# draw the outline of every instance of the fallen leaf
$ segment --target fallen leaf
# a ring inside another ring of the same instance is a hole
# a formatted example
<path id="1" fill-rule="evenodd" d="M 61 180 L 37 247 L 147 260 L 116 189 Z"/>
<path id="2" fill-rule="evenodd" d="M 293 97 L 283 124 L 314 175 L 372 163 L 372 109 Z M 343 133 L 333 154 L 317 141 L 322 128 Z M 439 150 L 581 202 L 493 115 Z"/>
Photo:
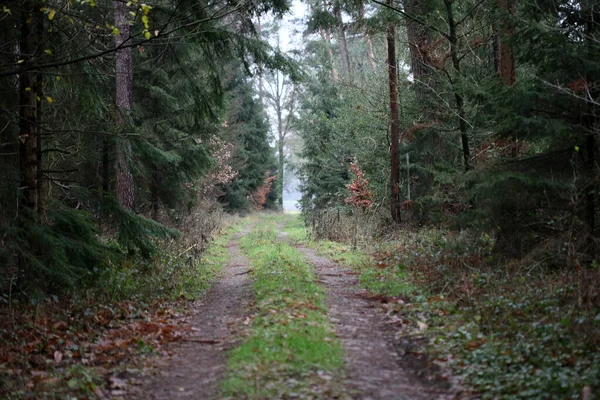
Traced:
<path id="1" fill-rule="evenodd" d="M 58 364 L 62 361 L 63 357 L 63 354 L 59 351 L 58 350 L 54 352 L 54 360 L 56 364 Z"/>
<path id="2" fill-rule="evenodd" d="M 125 389 L 128 387 L 127 386 L 126 382 L 119 378 L 114 376 L 112 376 L 108 378 L 109 384 L 109 388 L 111 389 Z M 114 390 L 113 391 L 112 393 L 114 394 Z"/>

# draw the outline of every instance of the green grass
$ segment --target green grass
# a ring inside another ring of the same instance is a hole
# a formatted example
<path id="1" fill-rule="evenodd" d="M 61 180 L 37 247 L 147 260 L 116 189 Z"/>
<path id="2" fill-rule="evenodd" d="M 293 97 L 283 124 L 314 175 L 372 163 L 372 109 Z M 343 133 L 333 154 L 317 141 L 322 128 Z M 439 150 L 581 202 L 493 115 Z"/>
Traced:
<path id="1" fill-rule="evenodd" d="M 361 249 L 353 249 L 351 245 L 327 240 L 310 241 L 308 234 L 301 215 L 285 215 L 280 217 L 284 224 L 285 231 L 289 233 L 289 242 L 297 244 L 301 244 L 314 249 L 323 255 L 338 263 L 352 268 L 360 273 L 359 280 L 361 286 L 374 293 L 395 297 L 406 295 L 415 291 L 416 287 L 411 282 L 404 269 L 403 265 L 392 260 L 384 260 L 375 258 L 371 253 Z M 378 247 L 374 252 L 378 254 L 387 254 Z"/>
<path id="2" fill-rule="evenodd" d="M 275 228 L 280 217 L 268 216 L 261 219 L 252 232 L 241 240 L 240 245 L 251 261 L 254 279 L 253 288 L 256 304 L 249 335 L 241 345 L 230 352 L 228 362 L 228 375 L 221 388 L 223 395 L 232 398 L 262 399 L 267 398 L 306 398 L 310 396 L 317 398 L 331 398 L 337 393 L 343 369 L 342 349 L 328 321 L 324 301 L 324 293 L 315 281 L 316 277 L 312 267 L 297 250 L 288 244 L 277 239 Z"/>
<path id="3" fill-rule="evenodd" d="M 197 274 L 194 280 L 189 282 L 185 294 L 191 298 L 196 298 L 203 294 L 209 287 L 212 281 L 223 271 L 223 267 L 228 264 L 230 255 L 227 247 L 233 236 L 242 230 L 252 221 L 248 220 L 242 220 L 229 226 L 221 233 L 216 236 L 203 255 L 196 268 Z"/>
<path id="4" fill-rule="evenodd" d="M 114 265 L 103 273 L 102 282 L 94 296 L 106 296 L 109 301 L 119 301 L 129 299 L 144 301 L 149 301 L 159 298 L 170 300 L 183 297 L 193 299 L 201 297 L 228 261 L 229 254 L 227 250 L 227 245 L 235 233 L 240 231 L 243 227 L 252 222 L 250 219 L 244 219 L 230 224 L 214 233 L 206 249 L 201 254 L 195 253 L 193 248 L 163 245 L 161 250 L 151 262 L 136 258 L 129 259 L 121 265 Z"/>
<path id="5" fill-rule="evenodd" d="M 424 349 L 431 359 L 446 365 L 482 399 L 580 399 L 584 387 L 589 386 L 596 397 L 600 387 L 600 313 L 598 308 L 578 306 L 577 297 L 585 281 L 565 281 L 565 276 L 552 271 L 527 272 L 530 268 L 510 270 L 510 266 L 492 264 L 490 237 L 471 237 L 466 234 L 446 235 L 441 230 L 425 229 L 417 232 L 407 232 L 400 242 L 373 243 L 370 251 L 353 250 L 349 244 L 326 241 L 312 242 L 305 240 L 303 244 L 342 264 L 354 267 L 360 274 L 360 284 L 374 294 L 403 297 L 388 310 L 401 318 L 405 335 L 427 336 L 429 342 Z M 293 221 L 295 227 L 301 226 L 301 222 Z"/>

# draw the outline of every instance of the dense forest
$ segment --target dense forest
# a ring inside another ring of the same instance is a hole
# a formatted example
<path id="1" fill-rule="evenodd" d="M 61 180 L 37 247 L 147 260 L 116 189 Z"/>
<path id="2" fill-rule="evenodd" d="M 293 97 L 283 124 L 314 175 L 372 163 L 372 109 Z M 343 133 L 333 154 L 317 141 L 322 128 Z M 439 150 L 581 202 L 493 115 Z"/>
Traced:
<path id="1" fill-rule="evenodd" d="M 293 73 L 287 58 L 257 38 L 251 18 L 266 12 L 282 13 L 286 4 L 173 3 L 145 4 L 134 2 L 6 2 L 1 19 L 1 96 L 2 101 L 1 168 L 2 287 L 30 293 L 41 290 L 54 294 L 95 279 L 111 264 L 120 264 L 126 256 L 151 257 L 160 241 L 178 236 L 178 230 L 219 206 L 234 212 L 276 206 L 278 200 L 259 193 L 276 172 L 275 154 L 269 143 L 270 134 L 266 114 L 250 79 L 257 68 L 278 68 Z"/>
<path id="2" fill-rule="evenodd" d="M 583 398 L 600 386 L 600 204 L 600 9 L 596 1 L 434 0 L 308 0 L 292 3 L 282 0 L 238 1 L 6 0 L 0 11 L 0 314 L 0 348 L 25 345 L 39 317 L 39 306 L 82 311 L 124 300 L 151 304 L 150 298 L 197 298 L 215 276 L 205 259 L 209 247 L 236 216 L 263 210 L 281 211 L 291 174 L 300 179 L 301 215 L 311 240 L 344 245 L 369 272 L 359 280 L 367 290 L 387 298 L 448 299 L 457 315 L 477 315 L 460 337 L 443 342 L 459 361 L 450 367 L 479 393 L 492 393 L 490 398 Z M 306 9 L 295 23 L 297 33 L 282 29 L 291 9 Z M 299 34 L 301 43 L 282 51 L 291 35 Z M 1 350 L 0 366 L 19 364 Z M 528 383 L 514 377 L 519 374 L 535 376 Z M 458 347 L 470 352 L 460 358 Z"/>

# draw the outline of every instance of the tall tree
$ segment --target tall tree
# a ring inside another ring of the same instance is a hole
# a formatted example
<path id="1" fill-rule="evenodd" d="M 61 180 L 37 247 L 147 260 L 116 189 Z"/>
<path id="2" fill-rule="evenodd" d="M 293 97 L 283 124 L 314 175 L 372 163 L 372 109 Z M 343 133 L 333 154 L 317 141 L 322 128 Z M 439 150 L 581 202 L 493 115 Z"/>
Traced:
<path id="1" fill-rule="evenodd" d="M 41 72 L 36 71 L 35 63 L 39 62 L 39 58 L 42 51 L 41 35 L 43 31 L 43 16 L 40 10 L 41 4 L 35 0 L 27 0 L 23 2 L 21 11 L 19 51 L 19 62 L 22 66 L 23 72 L 19 74 L 19 95 L 20 99 L 19 112 L 19 149 L 21 184 L 22 191 L 21 204 L 24 208 L 34 211 L 39 211 L 40 193 L 38 181 L 40 177 L 41 134 L 40 130 L 41 112 L 41 106 L 43 97 Z"/>
<path id="2" fill-rule="evenodd" d="M 277 137 L 276 138 L 278 158 L 278 175 L 279 205 L 283 208 L 283 185 L 286 160 L 286 149 L 287 139 L 289 135 L 295 119 L 297 90 L 294 84 L 279 71 L 273 71 L 268 76 L 265 96 L 268 106 L 275 112 Z"/>
<path id="3" fill-rule="evenodd" d="M 499 72 L 504 83 L 509 86 L 513 85 L 515 82 L 515 66 L 512 48 L 509 41 L 514 32 L 512 27 L 513 21 L 511 20 L 513 16 L 515 8 L 515 0 L 500 0 L 500 6 L 501 12 L 505 15 L 502 15 L 500 24 L 501 30 L 500 34 L 499 55 Z"/>
<path id="4" fill-rule="evenodd" d="M 431 45 L 431 37 L 427 25 L 428 17 L 432 10 L 432 0 L 407 0 L 403 3 L 407 14 L 413 18 L 405 18 L 411 65 L 411 71 L 415 82 L 414 86 L 416 94 L 421 106 L 420 108 L 425 120 L 430 122 L 435 116 L 435 110 L 433 98 L 435 95 L 433 86 L 434 66 L 430 65 L 430 60 L 428 52 Z"/>
<path id="5" fill-rule="evenodd" d="M 337 36 L 340 52 L 341 61 L 342 69 L 344 75 L 348 75 L 350 72 L 350 62 L 347 42 L 346 37 L 346 28 L 342 16 L 342 7 L 341 0 L 334 0 L 333 7 L 333 13 L 336 23 Z"/>
<path id="6" fill-rule="evenodd" d="M 118 31 L 115 37 L 116 54 L 115 59 L 116 93 L 115 97 L 116 107 L 116 125 L 118 130 L 130 123 L 133 104 L 133 73 L 132 30 L 129 18 L 129 8 L 123 0 L 116 0 L 114 14 L 115 26 Z M 125 137 L 120 137 L 116 143 L 116 193 L 120 204 L 130 209 L 135 209 L 135 187 L 130 164 L 133 156 L 131 142 Z"/>
<path id="7" fill-rule="evenodd" d="M 375 56 L 373 48 L 373 44 L 371 39 L 371 35 L 365 19 L 365 9 L 363 0 L 357 0 L 357 22 L 363 26 L 363 33 L 366 51 L 369 63 L 371 70 L 371 72 L 375 72 L 376 68 Z"/>
<path id="8" fill-rule="evenodd" d="M 393 221 L 397 223 L 401 221 L 401 213 L 399 193 L 400 183 L 399 147 L 400 137 L 399 105 L 398 102 L 398 79 L 396 53 L 396 31 L 394 23 L 390 23 L 387 29 L 387 50 L 388 74 L 390 114 L 390 210 Z M 393 6 L 393 0 L 386 0 L 389 6 Z"/>

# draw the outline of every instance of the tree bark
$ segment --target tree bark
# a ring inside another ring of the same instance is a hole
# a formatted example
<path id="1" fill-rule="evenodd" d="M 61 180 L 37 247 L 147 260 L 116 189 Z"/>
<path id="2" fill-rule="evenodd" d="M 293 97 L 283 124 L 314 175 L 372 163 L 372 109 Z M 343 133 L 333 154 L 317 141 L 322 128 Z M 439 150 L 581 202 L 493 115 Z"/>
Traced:
<path id="1" fill-rule="evenodd" d="M 259 74 L 258 72 L 259 80 L 259 96 L 261 104 L 263 103 L 264 88 L 263 83 L 263 71 L 261 66 L 259 66 Z M 261 16 L 257 17 L 257 32 L 259 41 L 262 41 L 263 37 L 262 36 L 262 26 L 260 17 Z"/>
<path id="2" fill-rule="evenodd" d="M 159 212 L 159 179 L 160 179 L 159 175 L 158 166 L 154 163 L 152 166 L 152 175 L 151 188 L 150 186 L 151 192 L 151 218 L 156 221 L 158 220 Z"/>
<path id="3" fill-rule="evenodd" d="M 132 108 L 133 100 L 133 56 L 132 47 L 118 48 L 131 40 L 131 26 L 128 20 L 128 9 L 126 5 L 123 1 L 117 0 L 115 3 L 115 26 L 119 31 L 115 39 L 117 49 L 116 56 L 116 122 L 117 128 L 121 128 L 129 119 Z M 116 142 L 116 187 L 117 197 L 121 205 L 130 209 L 134 209 L 135 201 L 135 192 L 133 176 L 130 165 L 132 157 L 132 149 L 131 144 L 127 138 L 118 138 Z"/>
<path id="4" fill-rule="evenodd" d="M 515 83 L 515 69 L 514 58 L 511 46 L 506 42 L 513 34 L 512 22 L 508 19 L 504 18 L 501 23 L 501 37 L 499 46 L 500 60 L 500 74 L 503 81 L 506 85 L 511 86 Z M 500 0 L 500 6 L 510 17 L 514 12 L 514 4 L 513 0 Z"/>
<path id="5" fill-rule="evenodd" d="M 39 211 L 39 200 L 38 196 L 40 192 L 38 184 L 41 157 L 38 151 L 38 146 L 41 146 L 41 137 L 39 136 L 38 125 L 40 121 L 40 102 L 38 98 L 42 99 L 41 82 L 36 70 L 27 68 L 36 62 L 39 54 L 38 37 L 39 30 L 38 25 L 42 23 L 42 16 L 39 10 L 41 6 L 34 0 L 26 0 L 23 4 L 20 32 L 20 57 L 23 67 L 30 70 L 19 74 L 19 149 L 20 171 L 22 194 L 20 202 L 20 208 L 35 211 Z"/>
<path id="6" fill-rule="evenodd" d="M 431 87 L 433 74 L 432 66 L 428 65 L 426 53 L 430 45 L 431 39 L 427 27 L 407 18 L 406 22 L 407 32 L 411 62 L 411 70 L 415 82 L 414 86 L 417 99 L 421 106 L 421 110 L 426 120 L 430 120 L 434 119 L 435 109 L 433 103 Z M 405 5 L 406 11 L 409 15 L 416 16 L 422 19 L 427 16 L 430 10 L 427 5 L 429 0 L 406 0 Z"/>
<path id="7" fill-rule="evenodd" d="M 327 44 L 328 59 L 331 66 L 331 70 L 332 80 L 335 83 L 339 81 L 339 74 L 335 66 L 333 52 L 331 48 L 331 34 L 329 30 L 325 30 L 321 28 L 320 30 L 320 34 L 322 38 Z"/>
<path id="8" fill-rule="evenodd" d="M 363 32 L 364 38 L 366 51 L 370 66 L 372 72 L 375 72 L 376 68 L 375 57 L 372 43 L 370 35 L 366 26 L 363 28 Z M 364 27 L 364 4 L 362 0 L 360 0 L 358 4 L 358 18 L 360 22 Z"/>
<path id="9" fill-rule="evenodd" d="M 342 70 L 343 74 L 347 76 L 350 72 L 350 64 L 344 25 L 342 18 L 341 7 L 340 1 L 336 0 L 334 4 L 334 16 L 337 22 L 337 31 L 338 41 L 340 49 L 340 53 L 342 65 Z"/>
<path id="10" fill-rule="evenodd" d="M 456 77 L 452 83 L 452 87 L 455 99 L 456 110 L 461 138 L 463 158 L 465 172 L 470 169 L 470 150 L 467 129 L 466 117 L 464 107 L 464 99 L 459 87 L 456 86 Z M 460 76 L 461 72 L 460 67 L 460 60 L 458 54 L 458 39 L 456 31 L 456 24 L 453 15 L 453 7 L 452 9 L 453 0 L 444 0 L 446 7 L 449 31 L 449 37 L 452 63 L 457 76 Z"/>
<path id="11" fill-rule="evenodd" d="M 391 23 L 387 29 L 388 76 L 389 82 L 390 108 L 390 158 L 391 162 L 390 185 L 391 193 L 390 208 L 392 220 L 397 223 L 401 221 L 399 193 L 400 174 L 399 167 L 399 107 L 398 100 L 397 71 L 395 41 L 395 26 Z M 392 6 L 392 0 L 387 0 L 388 5 Z"/>
<path id="12" fill-rule="evenodd" d="M 279 205 L 283 210 L 283 185 L 284 163 L 284 142 L 286 134 L 283 124 L 283 107 L 282 100 L 283 82 L 281 82 L 279 72 L 276 72 L 277 75 L 276 80 L 276 85 L 275 106 L 277 118 L 278 144 L 278 169 L 279 179 L 281 183 L 279 197 Z"/>
<path id="13" fill-rule="evenodd" d="M 492 21 L 492 29 L 493 33 L 492 38 L 493 54 L 493 58 L 494 72 L 500 75 L 500 58 L 501 60 L 500 43 L 499 32 L 496 21 Z"/>
<path id="14" fill-rule="evenodd" d="M 104 137 L 102 144 L 102 189 L 105 195 L 107 195 L 109 191 L 109 183 L 110 179 L 109 170 L 109 154 L 110 148 L 108 139 Z"/>

